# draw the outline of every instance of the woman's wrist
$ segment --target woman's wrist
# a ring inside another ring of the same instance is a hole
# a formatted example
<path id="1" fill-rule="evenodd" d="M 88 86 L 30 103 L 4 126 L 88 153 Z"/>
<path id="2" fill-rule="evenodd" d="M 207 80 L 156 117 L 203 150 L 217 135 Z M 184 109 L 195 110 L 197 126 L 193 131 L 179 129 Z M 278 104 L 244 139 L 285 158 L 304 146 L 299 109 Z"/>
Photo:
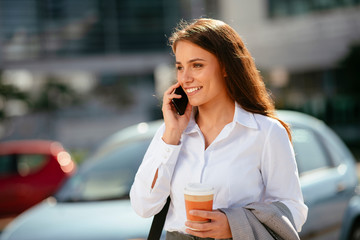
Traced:
<path id="1" fill-rule="evenodd" d="M 178 145 L 180 141 L 181 135 L 182 134 L 178 132 L 180 131 L 171 131 L 165 130 L 164 135 L 163 133 L 162 139 L 166 144 L 173 145 Z"/>

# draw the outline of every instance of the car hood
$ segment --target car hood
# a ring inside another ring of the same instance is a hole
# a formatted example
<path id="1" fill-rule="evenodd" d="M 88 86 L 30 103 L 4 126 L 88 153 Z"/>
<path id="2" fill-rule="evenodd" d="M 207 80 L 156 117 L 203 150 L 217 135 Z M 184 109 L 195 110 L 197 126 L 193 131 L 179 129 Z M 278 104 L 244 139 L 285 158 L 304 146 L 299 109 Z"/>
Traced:
<path id="1" fill-rule="evenodd" d="M 118 200 L 95 202 L 79 202 L 59 203 L 53 198 L 48 198 L 41 203 L 30 209 L 15 219 L 4 231 L 1 236 L 0 240 L 46 240 L 50 239 L 55 240 L 91 240 L 100 239 L 104 240 L 121 239 L 146 239 L 149 230 L 151 225 L 152 218 L 146 219 L 139 217 L 132 209 L 129 200 Z"/>

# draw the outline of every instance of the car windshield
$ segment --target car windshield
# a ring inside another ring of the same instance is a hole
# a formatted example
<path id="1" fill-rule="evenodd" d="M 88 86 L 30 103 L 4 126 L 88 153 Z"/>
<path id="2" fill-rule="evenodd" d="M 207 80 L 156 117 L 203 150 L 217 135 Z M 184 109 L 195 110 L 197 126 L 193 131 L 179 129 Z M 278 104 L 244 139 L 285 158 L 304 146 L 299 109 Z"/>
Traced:
<path id="1" fill-rule="evenodd" d="M 149 144 L 150 140 L 138 140 L 123 144 L 116 148 L 105 153 L 100 154 L 100 156 L 90 160 L 84 164 L 76 174 L 65 183 L 55 196 L 59 202 L 97 201 L 106 200 L 128 198 L 130 189 L 134 179 L 135 174 L 140 164 Z"/>

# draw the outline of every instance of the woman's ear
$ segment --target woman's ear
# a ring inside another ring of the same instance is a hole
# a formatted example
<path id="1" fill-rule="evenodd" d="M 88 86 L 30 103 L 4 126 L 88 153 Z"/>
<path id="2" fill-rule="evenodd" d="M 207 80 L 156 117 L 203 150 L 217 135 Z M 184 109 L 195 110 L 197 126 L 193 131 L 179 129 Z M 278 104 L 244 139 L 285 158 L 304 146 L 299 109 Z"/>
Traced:
<path id="1" fill-rule="evenodd" d="M 224 66 L 222 70 L 223 76 L 224 78 L 228 76 L 226 71 Z"/>
<path id="2" fill-rule="evenodd" d="M 226 70 L 225 66 L 223 65 L 225 64 L 221 64 L 220 68 L 221 67 L 222 74 L 225 79 L 227 76 L 228 76 Z"/>

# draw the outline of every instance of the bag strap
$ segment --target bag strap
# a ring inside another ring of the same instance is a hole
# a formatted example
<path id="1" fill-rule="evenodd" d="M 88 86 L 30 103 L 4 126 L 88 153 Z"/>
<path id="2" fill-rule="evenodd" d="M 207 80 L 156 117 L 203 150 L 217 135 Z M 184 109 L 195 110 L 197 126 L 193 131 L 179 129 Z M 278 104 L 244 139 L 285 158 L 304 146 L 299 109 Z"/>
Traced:
<path id="1" fill-rule="evenodd" d="M 167 199 L 166 203 L 161 211 L 154 216 L 153 220 L 147 240 L 158 240 L 160 239 L 163 228 L 167 214 L 170 203 L 170 195 Z"/>

